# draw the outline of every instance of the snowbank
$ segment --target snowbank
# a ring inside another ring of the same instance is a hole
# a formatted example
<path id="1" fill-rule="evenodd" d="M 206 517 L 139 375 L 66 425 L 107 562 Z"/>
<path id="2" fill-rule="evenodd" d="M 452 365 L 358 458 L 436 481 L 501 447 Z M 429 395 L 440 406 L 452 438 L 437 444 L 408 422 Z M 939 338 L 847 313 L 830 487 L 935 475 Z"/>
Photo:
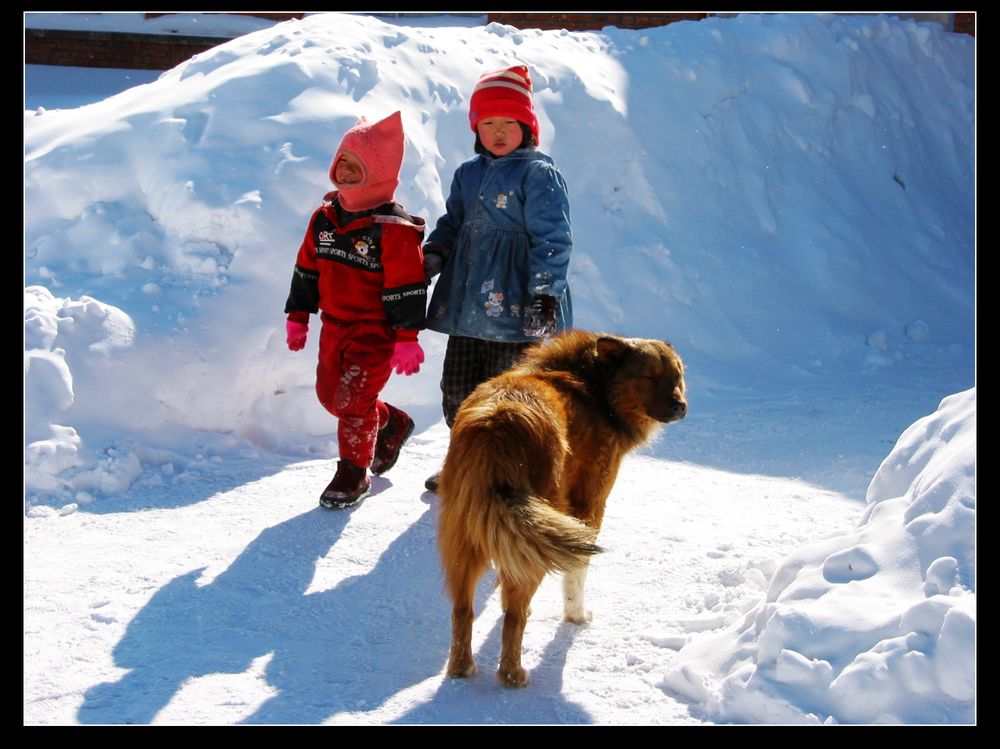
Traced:
<path id="1" fill-rule="evenodd" d="M 773 575 L 765 600 L 736 625 L 693 642 L 679 653 L 662 686 L 691 701 L 712 720 L 743 722 L 948 723 L 974 721 L 976 673 L 975 650 L 976 599 L 975 540 L 976 504 L 976 393 L 974 389 L 944 399 L 937 412 L 920 420 L 906 430 L 877 472 L 868 491 L 868 509 L 855 531 L 809 545 L 786 558 Z"/>
<path id="2" fill-rule="evenodd" d="M 335 423 L 316 402 L 312 387 L 315 341 L 295 355 L 284 348 L 282 311 L 294 256 L 310 213 L 326 190 L 328 161 L 344 130 L 363 114 L 371 118 L 402 110 L 408 147 L 397 197 L 410 211 L 436 221 L 454 169 L 472 153 L 466 100 L 480 72 L 521 60 L 532 68 L 543 147 L 555 157 L 570 187 L 576 243 L 571 275 L 578 326 L 672 340 L 688 363 L 692 392 L 784 392 L 800 383 L 874 377 L 934 360 L 951 373 L 944 393 L 971 385 L 974 258 L 974 40 L 927 25 L 874 16 L 750 15 L 636 31 L 576 33 L 516 29 L 498 24 L 472 28 L 411 28 L 362 16 L 332 14 L 307 17 L 250 33 L 197 56 L 149 83 L 80 109 L 25 111 L 25 324 L 48 331 L 40 337 L 26 327 L 27 413 L 26 467 L 29 504 L 61 504 L 80 491 L 116 492 L 145 476 L 160 476 L 160 465 L 123 456 L 167 450 L 191 462 L 210 444 L 221 459 L 260 449 L 300 458 L 335 455 Z M 429 358 L 420 376 L 391 382 L 388 396 L 410 404 L 424 429 L 440 420 L 437 376 L 444 339 L 428 332 L 422 339 Z M 123 464 L 110 481 L 76 480 L 108 459 Z"/>

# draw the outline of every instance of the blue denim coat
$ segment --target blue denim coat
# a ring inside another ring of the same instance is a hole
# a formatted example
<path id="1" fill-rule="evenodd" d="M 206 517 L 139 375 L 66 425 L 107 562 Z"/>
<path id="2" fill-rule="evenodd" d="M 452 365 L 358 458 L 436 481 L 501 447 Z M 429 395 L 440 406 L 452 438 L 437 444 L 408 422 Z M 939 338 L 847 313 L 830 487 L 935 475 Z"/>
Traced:
<path id="1" fill-rule="evenodd" d="M 572 326 L 572 304 L 566 277 L 572 246 L 569 203 L 565 181 L 549 156 L 530 146 L 498 158 L 484 153 L 460 165 L 455 174 L 444 214 L 425 243 L 425 251 L 441 253 L 444 263 L 428 308 L 427 327 L 440 333 L 495 341 L 518 342 L 535 340 L 523 334 L 524 314 L 535 293 L 557 297 L 557 332 Z"/>

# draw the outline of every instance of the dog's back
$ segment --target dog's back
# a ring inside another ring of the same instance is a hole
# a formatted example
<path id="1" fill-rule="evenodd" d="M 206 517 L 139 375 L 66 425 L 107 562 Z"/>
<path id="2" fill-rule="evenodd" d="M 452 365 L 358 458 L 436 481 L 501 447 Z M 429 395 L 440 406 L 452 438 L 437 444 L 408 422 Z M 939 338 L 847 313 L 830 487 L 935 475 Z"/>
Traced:
<path id="1" fill-rule="evenodd" d="M 439 543 L 448 576 L 449 563 L 458 564 L 470 555 L 492 559 L 503 575 L 519 585 L 542 577 L 548 572 L 569 570 L 583 565 L 588 557 L 600 550 L 595 543 L 597 531 L 553 506 L 569 449 L 565 432 L 564 396 L 552 383 L 537 375 L 515 372 L 493 379 L 476 390 L 463 405 L 452 428 L 451 447 L 445 461 L 440 480 L 441 511 Z"/>

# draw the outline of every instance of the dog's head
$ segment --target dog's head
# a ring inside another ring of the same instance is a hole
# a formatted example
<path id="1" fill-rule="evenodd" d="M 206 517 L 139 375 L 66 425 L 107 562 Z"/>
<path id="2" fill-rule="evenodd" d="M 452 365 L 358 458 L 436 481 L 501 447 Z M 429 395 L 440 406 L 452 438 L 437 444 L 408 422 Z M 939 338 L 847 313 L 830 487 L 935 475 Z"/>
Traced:
<path id="1" fill-rule="evenodd" d="M 684 418 L 687 412 L 687 401 L 685 395 L 684 364 L 672 344 L 661 340 L 599 336 L 596 341 L 597 360 L 609 371 L 607 393 L 610 406 L 631 424 L 644 417 L 660 423 L 670 423 Z"/>

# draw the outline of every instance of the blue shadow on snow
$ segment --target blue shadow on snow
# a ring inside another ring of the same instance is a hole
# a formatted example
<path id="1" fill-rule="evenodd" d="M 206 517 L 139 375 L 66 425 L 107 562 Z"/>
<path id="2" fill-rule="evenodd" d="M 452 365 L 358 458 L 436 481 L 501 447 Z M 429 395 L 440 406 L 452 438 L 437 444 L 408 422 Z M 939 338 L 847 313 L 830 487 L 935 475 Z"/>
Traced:
<path id="1" fill-rule="evenodd" d="M 180 575 L 158 590 L 128 626 L 112 653 L 116 666 L 130 670 L 120 681 L 98 684 L 87 691 L 77 716 L 83 724 L 150 724 L 192 677 L 245 673 L 259 657 L 271 655 L 264 668 L 265 681 L 276 692 L 241 723 L 315 724 L 342 712 L 368 712 L 406 688 L 442 674 L 450 641 L 450 606 L 442 589 L 436 546 L 435 510 L 431 507 L 385 549 L 372 571 L 343 580 L 330 590 L 307 593 L 318 563 L 341 537 L 353 513 L 313 509 L 262 531 L 227 569 L 206 585 L 198 585 L 204 567 Z M 459 722 L 463 723 L 588 722 L 588 715 L 560 695 L 561 673 L 572 638 L 563 628 L 547 649 L 527 691 L 510 692 L 499 686 L 488 670 L 495 667 L 500 631 L 498 623 L 482 650 L 493 657 L 481 659 L 484 673 L 472 680 L 445 680 L 434 697 L 395 722 Z M 477 592 L 477 610 L 481 610 L 492 588 L 485 577 Z M 493 694 L 488 700 L 476 699 L 485 688 Z"/>

